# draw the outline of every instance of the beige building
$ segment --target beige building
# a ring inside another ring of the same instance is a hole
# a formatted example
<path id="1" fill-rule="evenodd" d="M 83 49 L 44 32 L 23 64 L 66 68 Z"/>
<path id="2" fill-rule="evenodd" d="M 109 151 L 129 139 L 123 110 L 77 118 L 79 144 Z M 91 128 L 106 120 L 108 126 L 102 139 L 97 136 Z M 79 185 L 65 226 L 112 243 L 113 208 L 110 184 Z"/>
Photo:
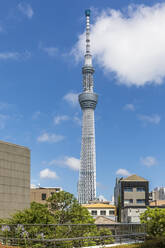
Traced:
<path id="1" fill-rule="evenodd" d="M 0 218 L 4 218 L 8 217 L 16 211 L 24 209 L 30 207 L 30 151 L 28 148 L 10 143 L 0 141 Z"/>
<path id="2" fill-rule="evenodd" d="M 116 219 L 116 207 L 113 205 L 106 204 L 102 203 L 94 203 L 92 204 L 82 204 L 82 206 L 87 208 L 90 213 L 93 217 L 104 216 L 108 217 L 110 219 L 115 221 Z"/>
<path id="3" fill-rule="evenodd" d="M 32 201 L 43 204 L 47 202 L 45 201 L 52 195 L 57 192 L 62 191 L 62 188 L 60 187 L 40 187 L 36 188 L 31 188 L 30 191 L 30 202 L 34 202 Z"/>

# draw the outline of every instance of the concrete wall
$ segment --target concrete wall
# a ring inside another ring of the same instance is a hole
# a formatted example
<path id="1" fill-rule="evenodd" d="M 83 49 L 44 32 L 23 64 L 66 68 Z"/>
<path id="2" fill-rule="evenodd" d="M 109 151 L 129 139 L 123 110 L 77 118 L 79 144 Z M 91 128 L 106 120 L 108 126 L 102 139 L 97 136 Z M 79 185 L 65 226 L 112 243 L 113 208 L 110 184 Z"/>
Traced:
<path id="1" fill-rule="evenodd" d="M 30 206 L 30 151 L 28 148 L 0 141 L 0 218 L 4 218 L 8 217 L 16 211 L 21 210 Z"/>
<path id="2" fill-rule="evenodd" d="M 121 210 L 121 218 L 122 216 L 121 222 L 126 223 L 139 223 L 140 221 L 140 214 L 145 212 L 148 209 L 146 208 L 133 208 L 129 207 L 131 208 L 125 208 Z"/>

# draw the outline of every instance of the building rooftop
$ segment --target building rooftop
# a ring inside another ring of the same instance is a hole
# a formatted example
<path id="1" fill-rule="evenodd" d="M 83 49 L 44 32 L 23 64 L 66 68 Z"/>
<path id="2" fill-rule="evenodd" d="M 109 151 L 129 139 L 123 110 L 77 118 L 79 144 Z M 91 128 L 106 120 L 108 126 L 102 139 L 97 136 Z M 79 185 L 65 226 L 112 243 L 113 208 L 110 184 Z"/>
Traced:
<path id="1" fill-rule="evenodd" d="M 150 201 L 149 206 L 165 206 L 165 200 L 156 200 L 151 202 Z"/>
<path id="2" fill-rule="evenodd" d="M 26 149 L 29 151 L 31 150 L 27 147 L 20 145 L 15 144 L 8 142 L 0 140 L 0 144 L 4 144 L 15 147 Z"/>
<path id="3" fill-rule="evenodd" d="M 144 178 L 139 176 L 135 174 L 134 174 L 130 176 L 129 176 L 126 178 L 121 179 L 121 181 L 147 181 L 145 182 L 149 181 L 145 179 Z"/>
<path id="4" fill-rule="evenodd" d="M 112 224 L 110 225 L 115 224 L 117 223 L 113 220 L 105 216 L 97 216 L 95 219 L 95 224 Z"/>
<path id="5" fill-rule="evenodd" d="M 37 190 L 44 189 L 61 189 L 62 191 L 62 187 L 57 187 L 59 186 L 55 187 L 47 187 L 35 186 L 31 186 L 31 189 L 39 189 Z"/>
<path id="6" fill-rule="evenodd" d="M 115 208 L 115 206 L 113 205 L 101 203 L 95 203 L 93 204 L 82 204 L 83 207 L 90 208 L 97 208 L 95 209 L 102 208 L 102 209 L 105 208 L 103 209 L 108 208 Z"/>

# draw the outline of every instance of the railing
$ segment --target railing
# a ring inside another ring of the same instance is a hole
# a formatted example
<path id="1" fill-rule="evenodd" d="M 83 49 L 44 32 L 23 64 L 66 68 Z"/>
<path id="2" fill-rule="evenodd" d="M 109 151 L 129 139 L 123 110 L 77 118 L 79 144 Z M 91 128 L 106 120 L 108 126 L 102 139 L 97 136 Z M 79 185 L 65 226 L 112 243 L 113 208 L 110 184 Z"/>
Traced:
<path id="1" fill-rule="evenodd" d="M 107 224 L 63 224 L 59 225 L 49 224 L 36 224 L 14 225 L 0 224 L 0 243 L 9 245 L 13 246 L 33 248 L 54 248 L 56 247 L 61 248 L 82 247 L 96 245 L 102 246 L 113 243 L 135 242 L 144 241 L 146 234 L 145 229 L 145 225 L 139 224 L 123 224 L 119 223 L 111 225 Z"/>

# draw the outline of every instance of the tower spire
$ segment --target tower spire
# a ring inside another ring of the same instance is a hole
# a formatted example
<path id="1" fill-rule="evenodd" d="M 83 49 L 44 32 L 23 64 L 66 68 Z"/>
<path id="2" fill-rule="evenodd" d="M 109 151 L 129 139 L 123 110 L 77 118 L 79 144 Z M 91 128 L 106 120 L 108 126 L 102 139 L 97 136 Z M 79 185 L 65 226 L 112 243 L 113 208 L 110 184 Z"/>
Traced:
<path id="1" fill-rule="evenodd" d="M 82 139 L 81 150 L 80 169 L 79 173 L 78 192 L 78 199 L 80 203 L 87 203 L 92 200 L 96 199 L 96 163 L 95 140 L 95 131 L 94 112 L 97 102 L 98 95 L 93 92 L 93 77 L 94 69 L 92 65 L 92 56 L 90 52 L 90 10 L 85 10 L 86 22 L 86 43 L 85 62 L 82 68 L 83 80 L 83 92 L 79 96 L 79 101 L 82 111 L 83 115 L 82 122 Z"/>
<path id="2" fill-rule="evenodd" d="M 85 58 L 85 62 L 83 68 L 82 66 L 83 82 L 83 88 L 85 92 L 93 92 L 93 77 L 94 69 L 92 65 L 92 57 L 90 49 L 91 48 L 90 43 L 90 11 L 89 9 L 85 11 L 86 21 L 86 47 Z"/>
<path id="3" fill-rule="evenodd" d="M 90 44 L 90 11 L 89 9 L 85 11 L 86 21 L 86 46 L 85 61 L 85 65 L 88 66 L 92 66 L 92 56 L 90 52 L 91 52 L 90 49 L 91 49 Z"/>

